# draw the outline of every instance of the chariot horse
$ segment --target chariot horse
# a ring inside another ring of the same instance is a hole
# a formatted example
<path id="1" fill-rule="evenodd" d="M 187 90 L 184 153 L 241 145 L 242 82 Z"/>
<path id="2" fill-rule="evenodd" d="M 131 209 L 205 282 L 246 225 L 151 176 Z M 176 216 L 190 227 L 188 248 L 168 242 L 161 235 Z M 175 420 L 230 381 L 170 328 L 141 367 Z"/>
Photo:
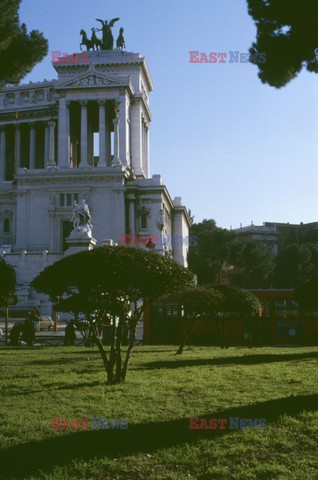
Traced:
<path id="1" fill-rule="evenodd" d="M 88 51 L 91 49 L 95 50 L 94 46 L 94 42 L 92 40 L 88 39 L 86 32 L 82 29 L 80 32 L 80 35 L 82 35 L 82 41 L 80 44 L 80 48 L 82 52 L 82 45 L 85 45 Z"/>

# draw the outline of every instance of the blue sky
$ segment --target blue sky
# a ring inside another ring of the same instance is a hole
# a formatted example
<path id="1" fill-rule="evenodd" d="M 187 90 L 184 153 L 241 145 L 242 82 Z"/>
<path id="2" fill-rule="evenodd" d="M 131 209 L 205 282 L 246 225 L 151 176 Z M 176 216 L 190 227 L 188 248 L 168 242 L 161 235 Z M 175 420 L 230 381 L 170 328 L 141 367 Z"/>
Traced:
<path id="1" fill-rule="evenodd" d="M 212 52 L 247 51 L 255 38 L 256 27 L 248 14 L 246 0 L 159 0 L 90 0 L 22 0 L 19 19 L 27 24 L 28 30 L 35 29 L 41 30 L 49 41 L 49 52 L 56 50 L 69 53 L 79 52 L 80 32 L 82 28 L 89 33 L 92 26 L 99 26 L 95 18 L 109 19 L 121 17 L 114 29 L 115 38 L 121 25 L 125 28 L 125 38 L 128 51 L 139 52 L 146 57 L 155 87 L 150 104 L 153 119 L 150 131 L 150 144 L 151 174 L 160 173 L 172 196 L 181 196 L 194 215 L 196 223 L 204 218 L 214 218 L 219 226 L 227 228 L 272 221 L 296 223 L 318 221 L 318 76 L 304 71 L 284 88 L 278 90 L 261 83 L 257 75 L 257 67 L 251 64 L 189 64 L 189 51 Z M 22 82 L 56 78 L 49 54 Z"/>

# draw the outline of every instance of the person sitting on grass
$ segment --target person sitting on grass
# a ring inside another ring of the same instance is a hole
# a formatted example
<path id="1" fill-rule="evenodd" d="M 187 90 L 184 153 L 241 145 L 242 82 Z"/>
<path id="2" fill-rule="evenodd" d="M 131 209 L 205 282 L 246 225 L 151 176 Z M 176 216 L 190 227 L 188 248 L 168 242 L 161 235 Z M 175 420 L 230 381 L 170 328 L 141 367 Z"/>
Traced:
<path id="1" fill-rule="evenodd" d="M 65 345 L 74 345 L 74 344 L 76 337 L 75 328 L 73 320 L 71 320 L 68 324 L 65 329 Z"/>
<path id="2" fill-rule="evenodd" d="M 10 345 L 13 346 L 17 346 L 21 344 L 21 327 L 18 325 L 14 325 L 11 330 L 10 335 Z"/>
<path id="3" fill-rule="evenodd" d="M 22 340 L 26 342 L 28 346 L 32 346 L 35 340 L 35 329 L 34 322 L 31 317 L 31 313 L 30 311 L 28 317 L 24 322 L 23 328 L 22 331 Z"/>

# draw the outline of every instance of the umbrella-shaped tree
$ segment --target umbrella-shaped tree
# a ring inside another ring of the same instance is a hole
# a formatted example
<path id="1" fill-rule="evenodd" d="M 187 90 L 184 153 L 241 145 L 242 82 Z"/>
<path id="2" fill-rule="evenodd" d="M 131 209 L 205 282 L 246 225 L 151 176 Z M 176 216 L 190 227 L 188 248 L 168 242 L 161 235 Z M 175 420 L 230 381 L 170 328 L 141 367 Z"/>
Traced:
<path id="1" fill-rule="evenodd" d="M 191 285 L 193 277 L 192 273 L 169 258 L 135 248 L 108 246 L 68 256 L 48 267 L 33 280 L 32 285 L 37 291 L 49 295 L 52 301 L 69 301 L 72 309 L 76 300 L 80 299 L 81 310 L 89 316 L 94 341 L 98 347 L 102 357 L 107 375 L 108 384 L 120 383 L 125 380 L 134 344 L 137 324 L 143 313 L 146 301 L 178 291 Z M 109 354 L 104 348 L 98 334 L 97 325 L 102 324 L 106 317 L 117 317 L 117 321 L 113 323 L 113 335 Z M 122 360 L 122 344 L 125 321 L 129 326 L 129 339 L 125 358 Z"/>
<path id="2" fill-rule="evenodd" d="M 180 302 L 185 314 L 185 318 L 190 320 L 190 324 L 186 330 L 185 326 L 186 324 L 182 316 L 182 323 L 183 325 L 181 342 L 177 354 L 181 354 L 188 339 L 199 321 L 206 320 L 210 320 L 215 322 L 218 330 L 221 347 L 225 347 L 224 326 L 225 317 L 228 316 L 234 321 L 244 315 L 249 314 L 258 313 L 260 308 L 260 304 L 257 298 L 251 293 L 240 288 L 223 285 L 221 286 L 215 286 L 208 288 L 198 288 L 189 290 L 183 293 L 180 297 Z"/>
<path id="3" fill-rule="evenodd" d="M 209 320 L 215 317 L 216 312 L 218 312 L 223 301 L 223 297 L 221 293 L 215 289 L 211 289 L 201 287 L 193 288 L 186 291 L 179 297 L 180 304 L 182 305 L 183 315 L 181 315 L 181 342 L 176 354 L 182 354 L 184 348 L 191 334 L 199 322 L 203 320 Z"/>

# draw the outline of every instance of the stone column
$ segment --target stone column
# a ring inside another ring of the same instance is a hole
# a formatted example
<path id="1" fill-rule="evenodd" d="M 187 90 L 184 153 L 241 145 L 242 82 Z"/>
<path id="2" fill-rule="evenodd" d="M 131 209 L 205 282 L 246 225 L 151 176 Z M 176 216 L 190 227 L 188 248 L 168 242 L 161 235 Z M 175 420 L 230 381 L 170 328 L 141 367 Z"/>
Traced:
<path id="1" fill-rule="evenodd" d="M 128 106 L 128 101 L 125 94 L 121 99 L 119 103 L 119 108 L 118 117 L 120 122 L 119 127 L 120 154 L 120 162 L 125 166 L 129 164 L 129 156 L 128 133 L 128 113 L 129 109 Z"/>
<path id="2" fill-rule="evenodd" d="M 114 156 L 113 160 L 112 165 L 116 165 L 120 164 L 120 153 L 119 132 L 119 124 L 120 122 L 118 116 L 119 111 L 118 108 L 118 104 L 117 102 L 115 109 L 115 116 L 113 120 L 114 130 Z"/>
<path id="3" fill-rule="evenodd" d="M 132 167 L 136 176 L 144 176 L 142 164 L 142 128 L 141 105 L 139 100 L 135 100 L 131 107 L 131 161 Z"/>
<path id="4" fill-rule="evenodd" d="M 15 141 L 15 171 L 16 173 L 17 169 L 21 167 L 21 131 L 19 126 L 16 126 L 15 133 L 16 136 Z"/>
<path id="5" fill-rule="evenodd" d="M 127 198 L 129 202 L 129 229 L 130 239 L 132 242 L 132 237 L 135 236 L 135 195 L 131 194 L 130 193 L 127 197 Z"/>
<path id="6" fill-rule="evenodd" d="M 29 169 L 35 169 L 35 139 L 36 141 L 35 134 L 35 126 L 34 122 L 30 124 L 30 152 Z"/>
<path id="7" fill-rule="evenodd" d="M 146 178 L 149 178 L 150 173 L 150 169 L 149 158 L 150 158 L 149 153 L 149 126 L 146 126 L 145 133 L 146 138 L 145 139 L 145 144 L 146 150 L 145 155 L 144 166 L 144 170 Z"/>
<path id="8" fill-rule="evenodd" d="M 1 126 L 0 129 L 0 181 L 5 181 L 6 171 L 6 131 L 5 126 Z"/>
<path id="9" fill-rule="evenodd" d="M 88 116 L 88 165 L 92 167 L 94 167 L 94 135 L 92 126 L 92 122 L 90 118 Z"/>
<path id="10" fill-rule="evenodd" d="M 111 124 L 110 119 L 107 117 L 107 113 L 106 115 L 106 164 L 109 165 L 111 164 L 111 130 L 110 126 Z"/>
<path id="11" fill-rule="evenodd" d="M 27 250 L 28 244 L 29 219 L 28 212 L 29 212 L 28 191 L 25 190 L 17 192 L 16 217 L 17 232 L 16 233 L 16 246 L 17 250 Z"/>
<path id="12" fill-rule="evenodd" d="M 44 168 L 46 168 L 48 166 L 49 162 L 49 126 L 47 122 L 44 122 L 45 129 L 44 136 Z"/>
<path id="13" fill-rule="evenodd" d="M 106 157 L 106 127 L 105 106 L 105 101 L 99 101 L 99 155 L 99 160 L 98 167 L 105 167 L 107 166 Z"/>
<path id="14" fill-rule="evenodd" d="M 145 141 L 146 139 L 145 135 L 146 131 L 145 126 L 145 121 L 143 117 L 142 122 L 142 167 L 145 174 L 145 159 L 146 145 Z"/>
<path id="15" fill-rule="evenodd" d="M 49 200 L 48 217 L 49 215 L 48 242 L 47 241 L 49 252 L 54 252 L 55 250 L 55 237 L 56 231 L 55 224 L 56 220 L 55 211 L 55 197 L 54 195 L 50 195 Z"/>
<path id="16" fill-rule="evenodd" d="M 88 167 L 87 159 L 88 155 L 88 135 L 87 114 L 87 101 L 81 101 L 81 154 L 81 158 L 80 167 Z"/>
<path id="17" fill-rule="evenodd" d="M 49 132 L 49 158 L 47 167 L 49 168 L 56 167 L 55 158 L 55 123 L 54 121 L 50 121 L 48 122 Z"/>
<path id="18" fill-rule="evenodd" d="M 149 129 L 145 119 L 143 119 L 142 138 L 142 169 L 147 179 L 149 175 L 149 157 L 148 150 L 149 146 L 148 141 L 148 131 Z"/>
<path id="19" fill-rule="evenodd" d="M 63 168 L 70 168 L 70 125 L 69 104 L 64 97 L 59 100 L 58 123 L 58 166 Z"/>

